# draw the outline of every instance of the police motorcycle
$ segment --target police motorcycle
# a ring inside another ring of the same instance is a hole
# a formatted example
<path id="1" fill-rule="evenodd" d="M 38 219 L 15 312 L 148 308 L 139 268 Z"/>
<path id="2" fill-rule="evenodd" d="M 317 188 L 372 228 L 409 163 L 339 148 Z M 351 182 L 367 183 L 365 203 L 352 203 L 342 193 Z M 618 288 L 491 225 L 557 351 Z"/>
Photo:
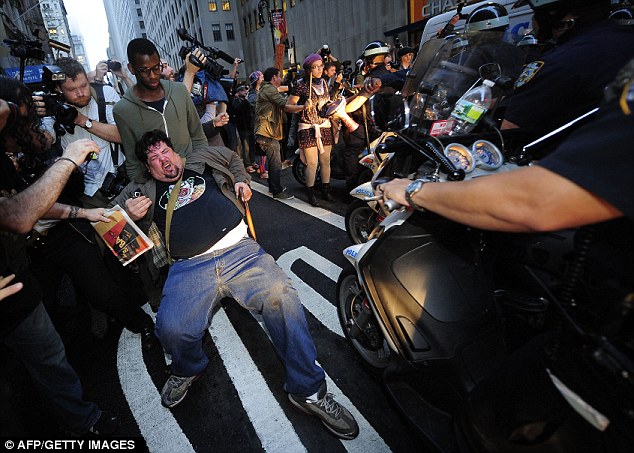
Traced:
<path id="1" fill-rule="evenodd" d="M 365 182 L 367 171 L 361 174 L 360 181 L 361 184 L 351 191 L 350 195 L 354 198 L 345 213 L 345 225 L 346 231 L 350 239 L 353 243 L 358 244 L 366 242 L 372 230 L 387 216 L 388 212 L 378 201 L 373 198 L 373 191 L 370 178 Z M 385 146 L 385 142 L 396 135 L 392 132 L 383 132 L 380 136 L 371 143 L 369 152 L 365 149 L 358 163 L 370 170 L 370 175 L 374 175 L 379 169 L 382 163 L 388 156 L 383 153 Z"/>
<path id="2" fill-rule="evenodd" d="M 392 211 L 372 232 L 367 243 L 350 246 L 343 252 L 352 266 L 343 270 L 338 280 L 336 303 L 342 328 L 362 363 L 380 376 L 390 397 L 430 450 L 443 452 L 476 451 L 526 452 L 561 451 L 629 451 L 634 439 L 634 344 L 631 313 L 634 294 L 617 285 L 596 266 L 593 227 L 545 234 L 507 234 L 482 231 L 452 222 L 433 213 L 396 206 L 388 201 L 385 205 Z M 521 131 L 488 131 L 482 119 L 472 133 L 462 135 L 436 134 L 449 128 L 445 123 L 462 93 L 481 81 L 454 58 L 453 41 L 435 42 L 422 49 L 402 93 L 384 103 L 377 98 L 371 106 L 383 128 L 395 131 L 396 137 L 384 143 L 389 155 L 373 178 L 374 187 L 386 178 L 400 177 L 445 183 L 512 170 L 525 163 L 527 150 Z M 470 37 L 469 48 L 476 42 Z"/>

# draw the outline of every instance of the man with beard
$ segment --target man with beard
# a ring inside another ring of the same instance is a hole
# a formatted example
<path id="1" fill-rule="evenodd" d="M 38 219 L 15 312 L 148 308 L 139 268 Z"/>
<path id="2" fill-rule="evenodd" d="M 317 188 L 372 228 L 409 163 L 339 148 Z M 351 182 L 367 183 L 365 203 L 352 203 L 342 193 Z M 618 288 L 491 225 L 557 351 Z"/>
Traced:
<path id="1" fill-rule="evenodd" d="M 145 132 L 157 129 L 164 131 L 174 144 L 174 149 L 179 155 L 186 157 L 194 150 L 204 148 L 208 145 L 198 114 L 187 89 L 183 84 L 162 79 L 163 66 L 158 52 L 154 44 L 147 39 L 140 38 L 130 41 L 127 48 L 128 70 L 136 76 L 137 83 L 127 91 L 113 111 L 124 147 L 131 151 L 127 153 L 126 172 L 131 179 L 144 172 L 144 167 L 133 151 L 137 142 Z"/>
<path id="2" fill-rule="evenodd" d="M 78 113 L 74 121 L 75 127 L 73 133 L 66 133 L 61 137 L 60 142 L 62 149 L 66 149 L 69 144 L 80 139 L 91 139 L 97 143 L 101 151 L 96 159 L 90 160 L 84 165 L 84 195 L 81 200 L 85 207 L 105 207 L 109 200 L 100 190 L 108 174 L 116 174 L 118 167 L 123 164 L 125 158 L 119 147 L 111 145 L 121 143 L 121 139 L 112 113 L 113 105 L 119 101 L 119 97 L 114 88 L 108 85 L 103 85 L 104 106 L 105 110 L 102 114 L 106 122 L 100 122 L 99 104 L 91 92 L 91 86 L 88 80 L 84 67 L 74 59 L 65 57 L 57 59 L 55 64 L 66 75 L 65 80 L 58 82 L 58 87 L 63 96 L 65 103 L 75 107 Z M 43 117 L 46 113 L 42 98 L 34 95 L 38 114 Z M 47 132 L 55 139 L 55 132 L 52 126 L 53 118 L 48 118 L 44 121 L 47 126 Z"/>
<path id="3" fill-rule="evenodd" d="M 328 393 L 324 371 L 316 362 L 316 351 L 298 295 L 289 278 L 270 255 L 247 235 L 247 226 L 243 219 L 244 209 L 239 198 L 247 201 L 251 198 L 250 179 L 240 158 L 228 148 L 218 147 L 195 151 L 185 161 L 175 151 L 169 138 L 159 129 L 143 135 L 135 150 L 139 161 L 144 163 L 148 174 L 141 176 L 127 187 L 113 202 L 123 206 L 134 221 L 145 231 L 153 221 L 164 238 L 173 263 L 170 268 L 157 316 L 157 336 L 164 348 L 172 357 L 171 374 L 161 390 L 161 400 L 164 407 L 172 408 L 183 401 L 193 383 L 202 375 L 210 362 L 202 346 L 204 334 L 210 324 L 214 309 L 223 297 L 231 297 L 244 308 L 261 315 L 272 342 L 286 370 L 284 388 L 291 403 L 303 412 L 318 417 L 329 432 L 342 439 L 354 439 L 360 430 L 353 416 Z"/>

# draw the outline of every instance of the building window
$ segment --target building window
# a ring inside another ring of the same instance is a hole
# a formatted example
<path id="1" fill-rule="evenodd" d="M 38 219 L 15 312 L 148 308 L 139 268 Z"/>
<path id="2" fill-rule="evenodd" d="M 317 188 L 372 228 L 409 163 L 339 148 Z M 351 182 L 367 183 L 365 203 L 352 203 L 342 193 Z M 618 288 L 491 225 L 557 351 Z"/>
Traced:
<path id="1" fill-rule="evenodd" d="M 253 14 L 252 26 L 251 30 L 253 33 L 253 27 L 254 27 L 256 31 L 259 28 L 258 17 L 257 13 L 254 9 Z"/>
<path id="2" fill-rule="evenodd" d="M 247 21 L 247 17 L 243 17 L 243 27 L 245 35 L 246 36 L 248 36 L 250 33 Z M 250 20 L 249 21 L 250 23 Z"/>
<path id="3" fill-rule="evenodd" d="M 208 3 L 208 8 L 210 12 L 216 12 L 217 10 L 217 1 L 215 0 L 209 0 Z"/>
<path id="4" fill-rule="evenodd" d="M 147 39 L 147 34 L 146 33 L 142 33 L 142 38 Z"/>
<path id="5" fill-rule="evenodd" d="M 286 11 L 287 7 L 287 2 L 286 0 L 282 0 L 282 7 L 283 11 Z"/>
<path id="6" fill-rule="evenodd" d="M 228 41 L 232 41 L 235 40 L 234 29 L 232 22 L 231 24 L 225 24 L 226 33 L 226 37 Z"/>
<path id="7" fill-rule="evenodd" d="M 290 0 L 290 6 L 292 7 L 296 6 L 296 0 Z"/>
<path id="8" fill-rule="evenodd" d="M 220 24 L 213 24 L 211 25 L 212 33 L 214 41 L 218 42 L 222 41 L 221 31 L 220 28 Z"/>
<path id="9" fill-rule="evenodd" d="M 137 13 L 138 17 L 142 17 L 142 10 L 139 8 L 137 8 Z"/>
<path id="10" fill-rule="evenodd" d="M 225 11 L 230 11 L 231 9 L 230 0 L 221 0 L 222 2 L 222 10 Z"/>
<path id="11" fill-rule="evenodd" d="M 146 28 L 145 27 L 144 21 L 139 21 L 139 26 L 142 30 Z"/>

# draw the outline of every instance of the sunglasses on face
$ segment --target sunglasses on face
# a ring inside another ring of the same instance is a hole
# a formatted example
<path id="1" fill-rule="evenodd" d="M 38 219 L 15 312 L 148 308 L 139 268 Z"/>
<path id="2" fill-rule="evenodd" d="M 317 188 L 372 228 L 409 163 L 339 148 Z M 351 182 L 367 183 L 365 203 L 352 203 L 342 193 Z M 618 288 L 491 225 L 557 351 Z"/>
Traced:
<path id="1" fill-rule="evenodd" d="M 146 76 L 150 74 L 150 72 L 151 72 L 157 75 L 161 74 L 163 68 L 163 64 L 159 62 L 159 64 L 149 68 L 142 67 L 136 68 L 140 75 Z"/>

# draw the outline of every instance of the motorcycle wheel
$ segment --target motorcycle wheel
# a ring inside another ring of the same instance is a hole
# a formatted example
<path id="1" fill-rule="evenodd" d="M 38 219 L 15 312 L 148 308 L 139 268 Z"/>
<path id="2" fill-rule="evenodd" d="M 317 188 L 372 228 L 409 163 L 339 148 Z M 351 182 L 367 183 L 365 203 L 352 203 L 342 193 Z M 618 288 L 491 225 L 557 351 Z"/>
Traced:
<path id="1" fill-rule="evenodd" d="M 355 244 L 361 244 L 367 242 L 369 235 L 376 226 L 382 220 L 382 216 L 376 212 L 364 201 L 356 198 L 350 205 L 345 215 L 345 223 L 346 231 L 351 241 Z"/>
<path id="2" fill-rule="evenodd" d="M 377 374 L 388 366 L 390 355 L 390 351 L 377 323 L 374 316 L 370 315 L 370 319 L 359 327 L 360 331 L 355 335 L 351 335 L 351 329 L 356 325 L 356 321 L 359 315 L 368 310 L 365 294 L 357 279 L 356 271 L 351 268 L 343 270 L 339 277 L 337 285 L 337 308 L 342 329 L 355 350 L 366 365 Z"/>
<path id="3" fill-rule="evenodd" d="M 305 175 L 307 167 L 300 159 L 299 155 L 297 155 L 294 160 L 292 166 L 292 172 L 295 179 L 302 185 L 306 185 L 306 180 Z M 321 180 L 319 164 L 316 171 L 316 177 L 315 184 L 321 184 Z"/>

